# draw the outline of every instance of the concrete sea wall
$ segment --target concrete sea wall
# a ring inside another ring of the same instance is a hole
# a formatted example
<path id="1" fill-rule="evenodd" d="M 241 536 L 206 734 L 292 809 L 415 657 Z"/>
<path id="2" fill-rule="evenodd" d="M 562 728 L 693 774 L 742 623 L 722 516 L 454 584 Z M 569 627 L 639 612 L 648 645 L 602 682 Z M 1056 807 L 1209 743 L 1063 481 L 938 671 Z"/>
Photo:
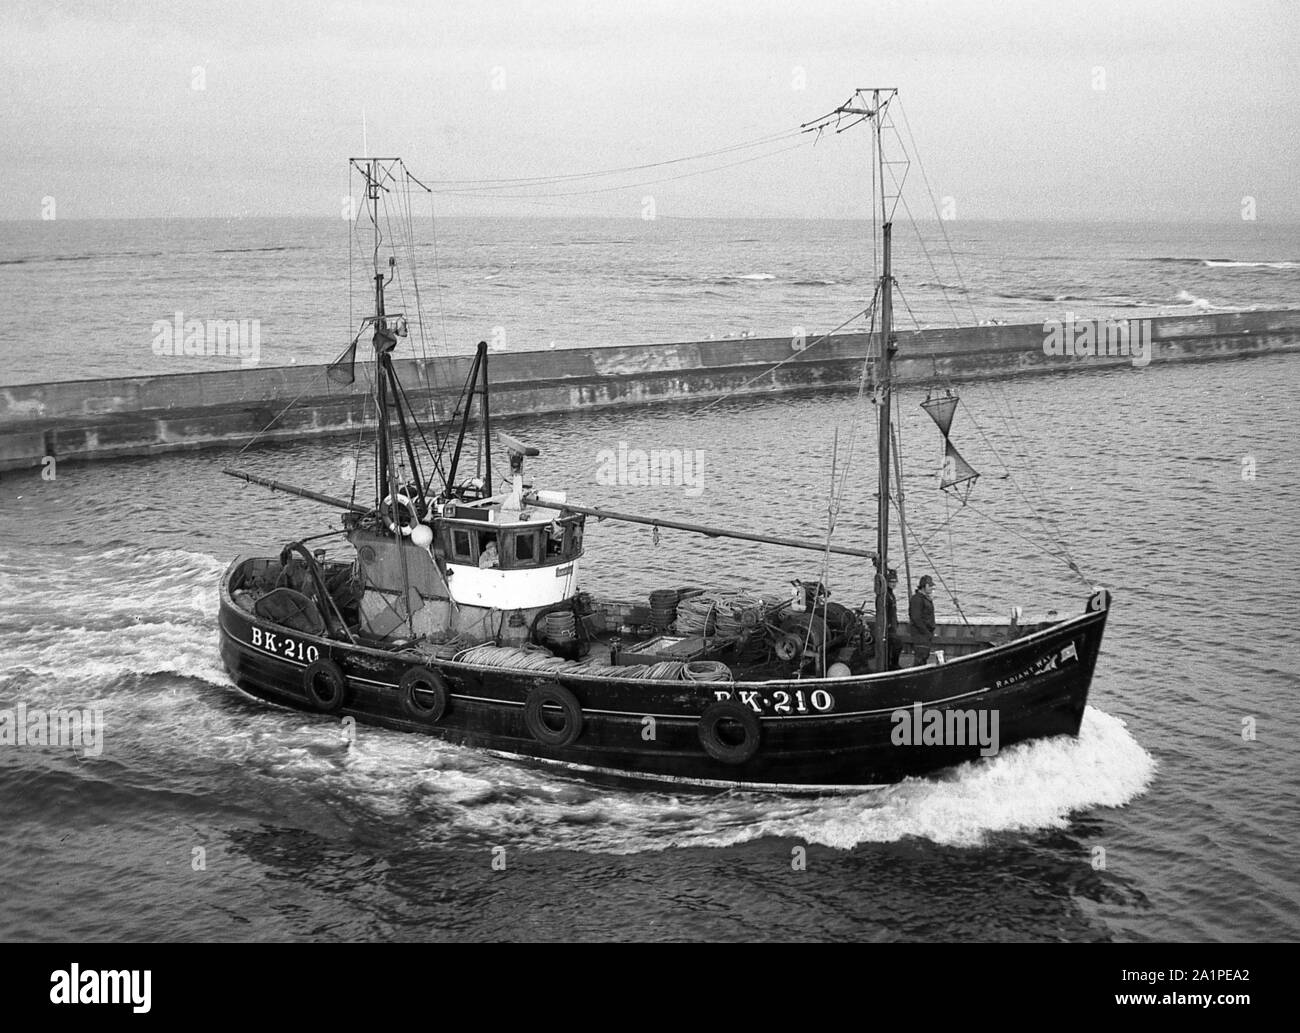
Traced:
<path id="1" fill-rule="evenodd" d="M 323 365 L 264 368 L 0 386 L 0 471 L 33 467 L 52 455 L 61 463 L 243 444 L 257 436 L 277 440 L 356 434 L 366 415 L 365 376 L 346 387 L 329 382 Z M 867 334 L 841 334 L 800 349 L 788 337 L 490 354 L 489 367 L 493 416 L 562 412 L 688 399 L 699 403 L 730 394 L 760 394 L 857 383 L 870 342 Z M 1134 374 L 1159 363 L 1232 359 L 1300 350 L 1300 309 L 1160 317 L 1132 321 L 1126 354 L 1046 354 L 1044 323 L 899 332 L 895 374 L 900 383 L 927 383 L 939 375 L 949 381 L 1134 366 Z M 431 401 L 442 421 L 450 417 L 468 374 L 472 355 L 397 361 L 398 374 L 418 412 L 427 413 Z M 1084 339 L 1084 323 L 1061 328 L 1062 349 Z M 1150 343 L 1148 355 L 1137 355 L 1143 334 Z M 1101 349 L 1105 353 L 1104 329 L 1096 327 Z"/>

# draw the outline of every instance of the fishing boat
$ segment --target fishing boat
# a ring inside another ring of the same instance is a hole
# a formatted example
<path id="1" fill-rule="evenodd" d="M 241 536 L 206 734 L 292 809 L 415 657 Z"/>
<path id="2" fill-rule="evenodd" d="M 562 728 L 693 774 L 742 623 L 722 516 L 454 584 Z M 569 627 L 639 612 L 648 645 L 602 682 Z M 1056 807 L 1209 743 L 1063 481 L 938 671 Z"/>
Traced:
<path id="1" fill-rule="evenodd" d="M 988 623 L 950 620 L 914 627 L 906 618 L 911 564 L 901 622 L 890 560 L 891 499 L 902 521 L 901 482 L 890 492 L 894 440 L 892 220 L 886 207 L 880 134 L 894 90 L 859 90 L 831 116 L 871 123 L 882 188 L 880 272 L 870 310 L 873 346 L 863 361 L 875 423 L 878 509 L 874 551 L 822 542 L 602 508 L 525 480 L 525 466 L 544 462 L 541 449 L 491 427 L 489 348 L 480 341 L 456 412 L 429 438 L 396 373 L 392 356 L 409 329 L 406 314 L 385 308 L 396 259 L 380 260 L 380 197 L 406 170 L 400 159 L 353 158 L 374 228 L 373 309 L 328 375 L 351 384 L 359 342 L 370 338 L 374 424 L 373 499 L 344 499 L 231 468 L 230 475 L 342 510 L 343 559 L 295 539 L 269 555 L 236 557 L 220 581 L 219 636 L 222 659 L 238 689 L 271 703 L 444 740 L 587 779 L 663 789 L 835 792 L 895 782 L 981 759 L 1022 741 L 1078 734 L 1110 607 L 1110 593 L 1093 588 L 1072 616 Z M 814 552 L 838 564 L 837 579 L 859 582 L 866 603 L 853 609 L 834 600 L 818 576 L 756 592 L 748 584 L 680 587 L 666 570 L 662 587 L 641 598 L 605 598 L 585 590 L 589 516 L 707 535 L 714 551 L 734 540 Z M 958 396 L 948 389 L 922 403 L 940 430 L 944 453 L 941 490 L 970 490 L 978 476 L 949 439 Z M 493 480 L 493 447 L 506 454 L 508 472 Z M 471 474 L 465 447 L 472 431 L 479 459 Z"/>

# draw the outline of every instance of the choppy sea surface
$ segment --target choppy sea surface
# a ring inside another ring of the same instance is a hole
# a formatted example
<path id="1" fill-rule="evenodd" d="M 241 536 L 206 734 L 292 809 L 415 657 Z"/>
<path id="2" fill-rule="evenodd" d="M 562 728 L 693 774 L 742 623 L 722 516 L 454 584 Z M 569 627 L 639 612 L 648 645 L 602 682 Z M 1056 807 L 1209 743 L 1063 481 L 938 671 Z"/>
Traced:
<path id="1" fill-rule="evenodd" d="M 388 291 L 389 309 L 423 314 L 424 338 L 410 343 L 428 354 L 470 351 L 483 338 L 499 351 L 583 347 L 828 333 L 868 306 L 875 281 L 870 223 L 847 221 L 626 219 L 414 218 L 410 224 L 382 225 L 384 242 L 401 237 L 396 276 Z M 257 321 L 257 362 L 263 367 L 329 361 L 350 339 L 361 316 L 371 311 L 372 239 L 368 226 L 327 219 L 0 222 L 0 384 L 225 369 L 249 362 L 249 356 L 156 354 L 154 344 L 166 326 L 189 321 Z M 899 327 L 968 325 L 984 320 L 1035 322 L 1067 315 L 1098 318 L 1296 306 L 1300 281 L 1300 226 L 1263 221 L 1210 224 L 951 222 L 895 227 L 896 322 Z"/>
<path id="2" fill-rule="evenodd" d="M 216 582 L 231 557 L 338 526 L 331 511 L 221 477 L 231 452 L 201 452 L 2 475 L 0 494 L 0 716 L 6 711 L 100 709 L 102 749 L 0 744 L 0 939 L 377 939 L 1300 940 L 1300 763 L 1294 746 L 1300 734 L 1300 462 L 1294 450 L 1293 400 L 1300 359 L 1281 357 L 1055 375 L 964 386 L 952 437 L 983 476 L 963 509 L 933 490 L 941 455 L 934 427 L 909 396 L 901 403 L 907 513 L 925 550 L 912 549 L 912 579 L 933 567 L 956 598 L 938 593 L 939 615 L 1074 612 L 1100 583 L 1115 601 L 1080 738 L 1022 745 L 940 776 L 831 798 L 673 795 L 596 787 L 417 736 L 361 727 L 350 744 L 336 720 L 261 705 L 233 688 L 216 653 Z M 871 539 L 874 527 L 869 416 L 852 392 L 838 392 L 503 421 L 503 427 L 542 448 L 531 475 L 592 503 L 815 538 L 824 533 L 831 459 L 853 458 L 835 540 Z M 782 332 L 784 303 L 765 308 L 764 292 L 836 266 L 817 242 L 837 229 L 753 225 L 699 229 L 714 242 L 696 254 L 665 250 L 645 268 L 687 268 L 679 287 L 620 279 L 585 226 L 527 228 L 453 227 L 439 240 L 480 238 L 481 259 L 443 261 L 444 283 L 475 286 L 446 308 L 468 327 L 493 286 L 469 266 L 512 277 L 490 324 L 527 327 L 506 346 L 532 346 L 569 324 L 572 344 L 701 337 L 704 328 Z M 348 314 L 324 312 L 327 257 L 259 250 L 212 258 L 231 238 L 279 247 L 281 225 L 310 237 L 313 223 L 246 225 L 182 224 L 153 257 L 57 263 L 58 248 L 30 243 L 1 271 L 7 380 L 48 379 L 75 352 L 87 364 L 68 376 L 101 375 L 100 350 L 150 373 L 146 298 L 197 313 L 203 283 L 223 317 L 249 296 L 296 335 L 284 355 L 321 362 L 340 341 Z M 1228 307 L 1272 307 L 1295 300 L 1297 243 L 1213 240 L 1166 226 L 1169 240 L 1141 240 L 1142 258 L 1123 258 L 1116 231 L 1071 273 L 984 266 L 992 243 L 963 239 L 977 254 L 966 275 L 984 299 L 1019 282 L 1025 305 L 975 306 L 981 318 L 1045 318 L 1064 305 L 1027 296 L 1080 293 L 1079 313 L 1129 297 L 1158 308 L 1184 291 Z M 623 597 L 683 583 L 771 590 L 796 577 L 822 577 L 837 598 L 856 605 L 869 590 L 861 568 L 776 549 L 602 522 L 589 528 L 586 588 Z M 340 494 L 355 442 L 252 446 L 238 460 L 251 471 Z M 628 448 L 702 450 L 696 485 L 602 484 L 601 451 Z M 44 335 L 13 302 L 16 282 L 44 262 L 66 286 Z M 1022 248 L 999 244 L 1006 264 L 1052 249 L 1058 227 L 1020 228 Z M 850 311 L 861 274 L 824 287 L 825 313 Z M 764 234 L 755 259 L 726 241 Z M 552 316 L 526 299 L 563 298 L 573 293 Z M 31 347 L 72 348 L 30 366 Z M 79 254 L 107 245 L 98 223 Z"/>

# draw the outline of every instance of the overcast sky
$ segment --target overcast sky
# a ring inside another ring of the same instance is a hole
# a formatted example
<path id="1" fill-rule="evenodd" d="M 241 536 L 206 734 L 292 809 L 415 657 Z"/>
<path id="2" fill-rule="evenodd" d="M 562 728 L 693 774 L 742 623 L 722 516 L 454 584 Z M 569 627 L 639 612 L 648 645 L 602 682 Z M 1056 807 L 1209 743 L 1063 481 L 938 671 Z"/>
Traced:
<path id="1" fill-rule="evenodd" d="M 363 151 L 363 117 L 370 154 L 402 155 L 414 174 L 437 180 L 555 175 L 660 161 L 783 133 L 843 102 L 856 86 L 897 85 L 931 185 L 964 218 L 1239 220 L 1243 196 L 1255 198 L 1259 220 L 1300 220 L 1300 3 L 1208 0 L 924 3 L 828 0 L 794 2 L 695 0 L 387 3 L 238 0 L 138 3 L 5 1 L 0 8 L 1 218 L 39 218 L 44 197 L 56 198 L 58 218 L 339 214 L 348 157 Z M 617 185 L 618 189 L 562 197 L 557 186 L 525 198 L 439 197 L 440 214 L 638 215 L 648 194 L 660 216 L 864 217 L 867 134 L 859 130 L 718 172 L 647 185 L 640 181 L 698 169 L 685 165 L 568 186 L 567 191 Z M 712 158 L 713 165 L 769 154 L 782 143 Z"/>

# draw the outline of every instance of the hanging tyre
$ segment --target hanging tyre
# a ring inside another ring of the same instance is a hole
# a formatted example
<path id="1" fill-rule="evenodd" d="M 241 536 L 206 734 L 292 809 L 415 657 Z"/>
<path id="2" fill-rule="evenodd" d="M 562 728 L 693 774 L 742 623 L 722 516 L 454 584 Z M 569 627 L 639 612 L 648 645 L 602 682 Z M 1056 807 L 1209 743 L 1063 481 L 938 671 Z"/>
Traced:
<path id="1" fill-rule="evenodd" d="M 525 706 L 524 717 L 526 726 L 530 734 L 539 742 L 549 746 L 562 747 L 572 744 L 581 734 L 583 723 L 582 709 L 574 695 L 560 685 L 538 685 L 529 693 Z"/>
<path id="2" fill-rule="evenodd" d="M 742 764 L 751 759 L 756 753 L 760 745 L 761 725 L 758 717 L 749 707 L 732 700 L 712 702 L 703 712 L 698 727 L 698 735 L 706 753 L 715 760 L 730 764 Z"/>
<path id="3" fill-rule="evenodd" d="M 309 665 L 304 672 L 303 679 L 304 692 L 310 705 L 319 712 L 330 713 L 337 711 L 344 705 L 347 695 L 347 680 L 340 666 L 327 658 L 320 658 Z"/>
<path id="4" fill-rule="evenodd" d="M 449 700 L 449 691 L 444 678 L 437 672 L 419 665 L 407 671 L 399 683 L 399 697 L 404 712 L 413 719 L 433 723 L 438 722 L 446 712 Z"/>

